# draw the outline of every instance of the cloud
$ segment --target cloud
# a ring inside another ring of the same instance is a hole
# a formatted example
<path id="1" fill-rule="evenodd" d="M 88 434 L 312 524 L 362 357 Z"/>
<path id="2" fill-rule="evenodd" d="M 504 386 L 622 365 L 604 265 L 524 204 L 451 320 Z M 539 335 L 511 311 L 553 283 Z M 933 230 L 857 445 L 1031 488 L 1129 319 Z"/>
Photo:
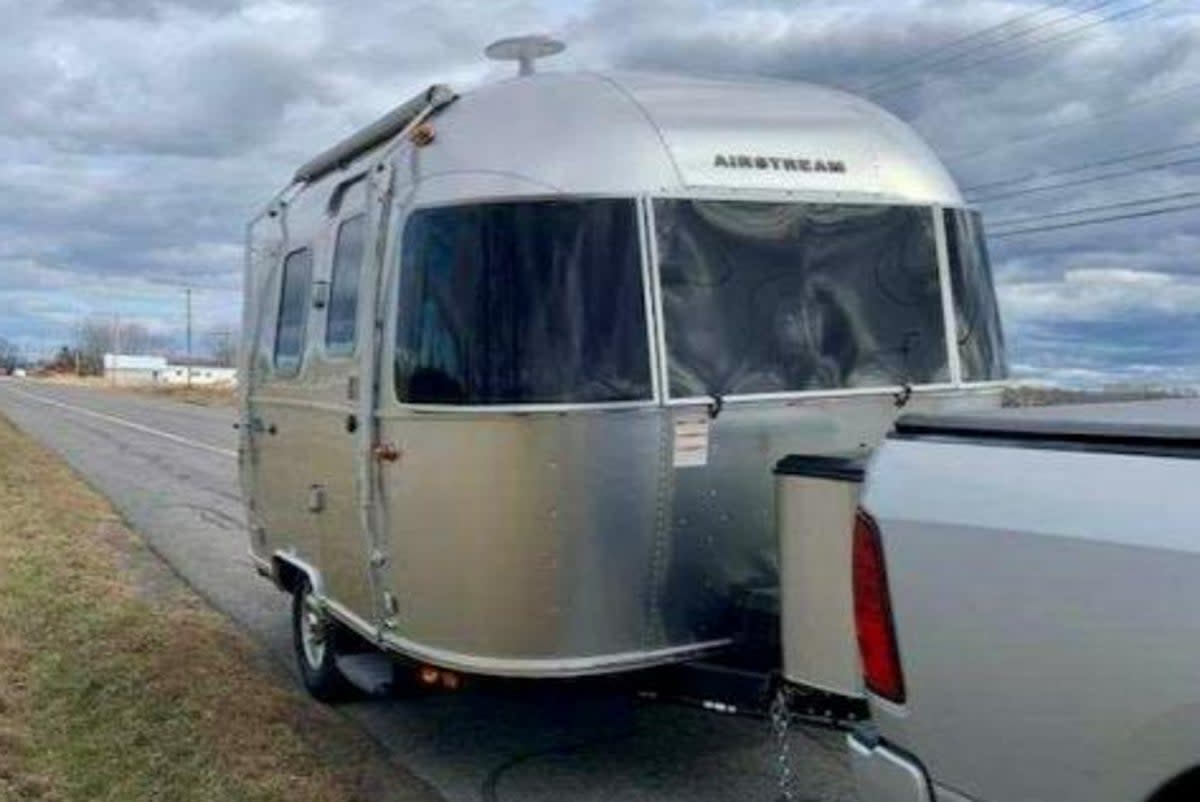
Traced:
<path id="1" fill-rule="evenodd" d="M 1069 269 L 1058 282 L 1036 281 L 1014 283 L 1002 286 L 1001 296 L 1006 319 L 1018 325 L 1029 320 L 1052 320 L 1060 322 L 1080 322 L 1110 319 L 1128 319 L 1136 316 L 1173 317 L 1192 314 L 1200 309 L 1200 277 L 1184 277 L 1158 272 L 1120 268 Z"/>
<path id="2" fill-rule="evenodd" d="M 1048 172 L 1148 149 L 1198 144 L 1180 155 L 1200 156 L 1200 11 L 1192 4 L 1066 6 L 1043 0 L 839 0 L 813 5 L 780 0 L 496 0 L 337 3 L 320 0 L 0 0 L 0 163 L 0 336 L 52 348 L 72 315 L 118 310 L 166 330 L 177 326 L 180 287 L 194 286 L 214 320 L 236 319 L 243 221 L 308 157 L 434 80 L 466 87 L 512 72 L 479 57 L 486 42 L 527 30 L 559 32 L 570 46 L 550 67 L 647 68 L 707 74 L 733 73 L 828 83 L 864 92 L 917 127 L 965 186 Z M 1181 214 L 994 239 L 991 244 L 1015 364 L 1045 373 L 1060 368 L 1076 376 L 1157 369 L 1175 378 L 1200 356 L 1171 346 L 1193 319 L 1200 268 L 1200 214 Z M 1057 190 L 980 201 L 986 220 L 1033 225 L 1045 215 L 1200 188 L 1200 161 Z M 1018 17 L 1029 20 L 947 50 L 938 48 Z"/>
<path id="3" fill-rule="evenodd" d="M 153 154 L 198 156 L 232 156 L 273 138 L 289 104 L 321 97 L 321 82 L 310 61 L 321 41 L 294 20 L 256 16 L 247 11 L 219 16 L 181 5 L 137 4 L 155 13 L 115 17 L 32 13 L 32 42 L 20 49 L 21 58 L 5 60 L 0 88 L 0 136 L 44 142 L 59 151 L 93 154 Z"/>
<path id="4" fill-rule="evenodd" d="M 53 8 L 54 13 L 70 17 L 157 20 L 165 8 L 178 7 L 219 15 L 237 8 L 241 5 L 240 0 L 166 0 L 60 0 Z"/>
<path id="5" fill-rule="evenodd" d="M 1018 357 L 1014 361 L 1014 374 L 1077 385 L 1129 382 L 1200 387 L 1200 284 L 1200 275 L 1181 275 L 1123 268 L 1069 269 L 1060 280 L 1021 281 L 1001 286 L 1001 302 L 1009 338 L 1019 343 Z"/>

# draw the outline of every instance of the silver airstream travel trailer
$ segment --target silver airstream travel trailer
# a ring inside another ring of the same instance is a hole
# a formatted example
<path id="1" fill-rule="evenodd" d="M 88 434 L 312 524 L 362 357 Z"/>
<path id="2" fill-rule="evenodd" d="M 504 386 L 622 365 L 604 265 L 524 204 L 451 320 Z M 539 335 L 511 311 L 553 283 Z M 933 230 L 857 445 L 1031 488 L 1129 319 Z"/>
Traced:
<path id="1" fill-rule="evenodd" d="M 309 688 L 322 695 L 335 685 L 337 632 L 436 668 L 487 675 L 556 677 L 615 672 L 682 661 L 727 647 L 735 636 L 737 599 L 780 585 L 772 467 L 787 454 L 864 456 L 882 438 L 899 409 L 941 410 L 996 405 L 1006 364 L 981 226 L 939 161 L 905 124 L 860 98 L 812 85 L 684 78 L 649 74 L 533 72 L 526 41 L 521 76 L 460 94 L 436 85 L 303 166 L 247 230 L 240 466 L 256 566 L 294 596 L 297 651 Z"/>

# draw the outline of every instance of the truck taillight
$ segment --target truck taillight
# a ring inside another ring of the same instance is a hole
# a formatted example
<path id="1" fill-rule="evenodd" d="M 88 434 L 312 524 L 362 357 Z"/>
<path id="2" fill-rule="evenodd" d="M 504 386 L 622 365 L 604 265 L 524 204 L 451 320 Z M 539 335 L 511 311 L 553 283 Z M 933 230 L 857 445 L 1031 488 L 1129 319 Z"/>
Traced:
<path id="1" fill-rule="evenodd" d="M 853 578 L 854 608 L 858 642 L 866 686 L 872 693 L 901 705 L 905 700 L 904 680 L 896 641 L 883 548 L 878 529 L 872 518 L 860 509 L 856 516 L 853 537 Z"/>

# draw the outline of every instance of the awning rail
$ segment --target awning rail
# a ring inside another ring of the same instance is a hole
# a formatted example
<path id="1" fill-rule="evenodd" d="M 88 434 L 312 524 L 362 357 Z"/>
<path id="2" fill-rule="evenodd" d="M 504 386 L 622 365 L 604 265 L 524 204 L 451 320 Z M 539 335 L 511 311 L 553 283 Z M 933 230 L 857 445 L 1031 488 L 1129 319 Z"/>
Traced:
<path id="1" fill-rule="evenodd" d="M 296 183 L 308 183 L 335 169 L 342 167 L 366 152 L 400 133 L 418 117 L 426 117 L 457 99 L 457 94 L 447 85 L 435 84 L 389 112 L 374 122 L 317 155 L 299 168 L 292 179 Z"/>

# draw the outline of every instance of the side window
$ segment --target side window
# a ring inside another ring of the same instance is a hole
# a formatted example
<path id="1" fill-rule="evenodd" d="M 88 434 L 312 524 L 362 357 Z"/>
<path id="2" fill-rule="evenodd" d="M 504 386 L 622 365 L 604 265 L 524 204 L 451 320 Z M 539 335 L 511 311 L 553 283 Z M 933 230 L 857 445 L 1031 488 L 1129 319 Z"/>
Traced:
<path id="1" fill-rule="evenodd" d="M 957 322 L 958 342 L 963 378 L 967 381 L 988 381 L 1006 379 L 1008 374 L 1004 340 L 996 294 L 980 216 L 978 212 L 961 209 L 945 209 L 944 214 L 947 237 L 949 265 Z"/>
<path id="2" fill-rule="evenodd" d="M 281 374 L 289 375 L 298 372 L 303 351 L 311 282 L 312 256 L 308 247 L 291 252 L 286 258 L 284 263 L 275 342 L 274 361 L 276 369 Z"/>
<path id="3" fill-rule="evenodd" d="M 342 222 L 339 228 L 336 242 L 330 296 L 327 315 L 325 342 L 327 352 L 332 355 L 347 355 L 353 352 L 355 346 L 359 280 L 365 245 L 365 215 L 359 214 Z"/>

